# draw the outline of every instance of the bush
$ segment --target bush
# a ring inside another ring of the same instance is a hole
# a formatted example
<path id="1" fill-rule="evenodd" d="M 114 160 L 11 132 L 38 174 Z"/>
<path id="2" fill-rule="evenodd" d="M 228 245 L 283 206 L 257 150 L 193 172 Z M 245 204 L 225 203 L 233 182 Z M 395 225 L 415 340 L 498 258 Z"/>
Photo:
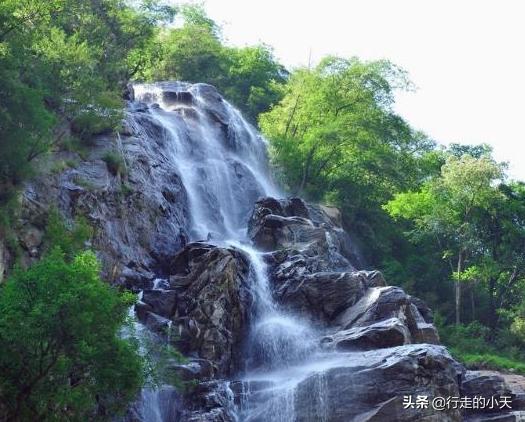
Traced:
<path id="1" fill-rule="evenodd" d="M 60 249 L 56 248 L 48 255 L 26 271 L 16 270 L 5 284 L 0 296 L 0 374 L 0 411 L 2 420 L 93 420 L 98 406 L 103 406 L 106 412 L 115 412 L 124 408 L 135 395 L 143 382 L 143 362 L 133 344 L 118 337 L 119 331 L 125 320 L 130 301 L 129 294 L 121 295 L 100 280 L 98 263 L 93 252 L 83 252 L 69 262 Z"/>
<path id="2" fill-rule="evenodd" d="M 439 327 L 440 336 L 443 343 L 449 348 L 452 355 L 470 369 L 485 369 L 509 371 L 525 374 L 525 365 L 523 362 L 523 356 L 519 349 L 513 346 L 513 339 L 505 332 L 498 332 L 496 339 L 492 342 L 488 341 L 491 333 L 490 329 L 477 322 L 466 325 L 451 325 L 445 326 L 441 324 L 440 318 L 437 318 L 436 323 Z"/>
<path id="3" fill-rule="evenodd" d="M 79 252 L 85 249 L 86 243 L 93 235 L 93 230 L 85 218 L 81 216 L 77 216 L 74 224 L 69 228 L 60 214 L 57 209 L 51 209 L 48 216 L 47 224 L 45 234 L 45 239 L 48 252 L 55 247 L 59 247 L 70 259 Z"/>
<path id="4" fill-rule="evenodd" d="M 108 151 L 102 158 L 105 162 L 107 166 L 109 171 L 115 176 L 119 174 L 124 176 L 125 172 L 125 163 L 123 157 L 118 153 L 114 151 Z"/>
<path id="5" fill-rule="evenodd" d="M 509 371 L 525 375 L 525 363 L 501 355 L 485 353 L 483 354 L 473 354 L 460 352 L 455 349 L 451 349 L 452 354 L 469 368 L 472 369 L 483 369 Z"/>
<path id="6" fill-rule="evenodd" d="M 98 99 L 97 106 L 91 105 L 85 106 L 72 121 L 72 130 L 79 135 L 82 140 L 87 141 L 91 139 L 93 135 L 111 132 L 118 129 L 121 123 L 123 116 L 122 104 L 120 99 L 115 97 L 114 94 L 109 94 L 105 95 L 101 95 Z"/>
<path id="7" fill-rule="evenodd" d="M 69 137 L 64 140 L 60 144 L 63 150 L 76 153 L 79 155 L 82 160 L 87 160 L 89 157 L 89 148 L 81 141 L 77 138 L 73 137 Z"/>

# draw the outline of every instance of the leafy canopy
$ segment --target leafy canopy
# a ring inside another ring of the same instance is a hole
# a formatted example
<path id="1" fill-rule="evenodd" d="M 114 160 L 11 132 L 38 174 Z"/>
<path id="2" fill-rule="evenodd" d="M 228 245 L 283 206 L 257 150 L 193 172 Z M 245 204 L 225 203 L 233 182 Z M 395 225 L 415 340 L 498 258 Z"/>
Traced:
<path id="1" fill-rule="evenodd" d="M 396 89 L 408 89 L 410 85 L 404 72 L 387 61 L 364 62 L 356 58 L 348 59 L 328 57 L 313 69 L 299 69 L 294 72 L 285 88 L 285 97 L 268 112 L 260 115 L 259 122 L 264 133 L 271 141 L 272 158 L 282 174 L 283 181 L 291 191 L 304 195 L 311 199 L 331 202 L 343 209 L 346 226 L 356 230 L 369 240 L 367 244 L 378 244 L 383 243 L 374 238 L 388 221 L 380 206 L 389 199 L 393 193 L 415 185 L 422 175 L 418 164 L 433 147 L 433 143 L 421 134 L 413 131 L 405 121 L 393 111 L 392 106 Z"/>
<path id="2" fill-rule="evenodd" d="M 68 263 L 60 249 L 54 249 L 51 253 L 26 271 L 16 270 L 3 287 L 0 297 L 0 369 L 2 376 L 0 383 L 0 408 L 9 420 L 93 420 L 97 404 L 106 411 L 116 411 L 133 398 L 142 382 L 142 363 L 132 344 L 119 338 L 118 333 L 125 319 L 130 302 L 129 295 L 120 295 L 99 278 L 99 267 L 95 255 L 90 252 L 81 253 Z"/>

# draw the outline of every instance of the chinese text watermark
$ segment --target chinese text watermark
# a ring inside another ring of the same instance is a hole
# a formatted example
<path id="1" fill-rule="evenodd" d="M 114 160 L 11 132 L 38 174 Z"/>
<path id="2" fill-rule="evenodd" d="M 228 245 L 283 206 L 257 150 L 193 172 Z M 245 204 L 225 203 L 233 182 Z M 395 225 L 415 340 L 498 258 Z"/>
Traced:
<path id="1" fill-rule="evenodd" d="M 439 411 L 451 409 L 483 409 L 494 410 L 511 409 L 512 401 L 512 396 L 484 397 L 485 396 L 462 397 L 442 397 L 438 396 L 433 398 L 425 395 L 417 395 L 415 396 L 409 395 L 407 396 L 403 396 L 403 408 L 406 409 L 433 409 Z"/>

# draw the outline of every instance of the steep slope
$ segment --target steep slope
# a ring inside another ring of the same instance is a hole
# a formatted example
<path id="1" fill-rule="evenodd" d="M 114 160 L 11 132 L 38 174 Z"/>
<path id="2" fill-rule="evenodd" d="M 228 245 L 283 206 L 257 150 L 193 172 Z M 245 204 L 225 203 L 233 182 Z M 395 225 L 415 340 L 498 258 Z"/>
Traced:
<path id="1" fill-rule="evenodd" d="M 284 198 L 269 174 L 265 140 L 209 85 L 170 82 L 135 86 L 135 98 L 129 101 L 124 127 L 118 136 L 102 135 L 95 139 L 87 159 L 63 153 L 58 159 L 77 158 L 80 165 L 30 183 L 23 197 L 24 211 L 18 231 L 29 262 L 41 253 L 43 223 L 51 206 L 56 205 L 67 220 L 83 214 L 96 229 L 93 245 L 103 263 L 108 280 L 140 293 L 141 299 L 135 309 L 141 329 L 153 333 L 157 342 L 173 342 L 188 358 L 187 364 L 173 362 L 170 369 L 184 380 L 193 380 L 193 388 L 181 393 L 168 386 L 156 391 L 145 389 L 130 410 L 127 420 L 156 421 L 459 421 L 464 417 L 458 407 L 435 410 L 430 406 L 404 406 L 407 397 L 460 397 L 466 372 L 440 344 L 430 310 L 422 301 L 387 283 L 378 271 L 366 271 L 350 235 L 343 230 L 337 210 L 305 203 L 301 198 Z M 126 171 L 116 172 L 103 159 L 109 150 L 122 156 Z M 483 394 L 497 394 L 492 381 Z M 478 375 L 469 373 L 470 386 Z"/>

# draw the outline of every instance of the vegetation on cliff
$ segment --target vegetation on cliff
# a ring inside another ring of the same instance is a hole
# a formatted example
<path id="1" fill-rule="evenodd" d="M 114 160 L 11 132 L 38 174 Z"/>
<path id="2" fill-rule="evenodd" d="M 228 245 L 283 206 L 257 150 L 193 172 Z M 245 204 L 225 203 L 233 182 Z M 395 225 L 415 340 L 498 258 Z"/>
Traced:
<path id="1" fill-rule="evenodd" d="M 517 362 L 525 358 L 525 183 L 508 179 L 505 165 L 496 161 L 487 145 L 461 146 L 454 143 L 446 149 L 409 125 L 393 108 L 396 90 L 412 88 L 405 72 L 390 62 L 328 57 L 312 68 L 301 68 L 288 72 L 275 58 L 269 46 L 231 47 L 222 39 L 220 27 L 198 7 L 171 7 L 154 0 L 131 2 L 123 0 L 3 0 L 0 7 L 0 239 L 11 249 L 18 247 L 11 234 L 17 206 L 16 196 L 24 181 L 35 174 L 35 160 L 53 150 L 88 148 L 93 134 L 118 128 L 122 115 L 122 94 L 130 80 L 176 79 L 213 84 L 261 129 L 271 142 L 271 156 L 283 184 L 292 193 L 341 207 L 345 227 L 361 241 L 368 262 L 384 272 L 389 282 L 425 299 L 437 311 L 444 342 L 467 363 L 523 370 Z M 101 282 L 95 257 L 78 249 L 88 229 L 80 224 L 80 230 L 64 237 L 57 222 L 61 217 L 50 215 L 49 253 L 30 269 L 15 271 L 3 285 L 0 296 L 0 342 L 4 351 L 0 359 L 2 411 L 16 419 L 64 412 L 64 419 L 86 419 L 95 408 L 121 407 L 141 384 L 140 361 L 131 344 L 117 338 L 116 332 L 123 321 L 128 300 Z M 117 155 L 103 157 L 114 175 L 123 173 L 123 165 Z"/>

